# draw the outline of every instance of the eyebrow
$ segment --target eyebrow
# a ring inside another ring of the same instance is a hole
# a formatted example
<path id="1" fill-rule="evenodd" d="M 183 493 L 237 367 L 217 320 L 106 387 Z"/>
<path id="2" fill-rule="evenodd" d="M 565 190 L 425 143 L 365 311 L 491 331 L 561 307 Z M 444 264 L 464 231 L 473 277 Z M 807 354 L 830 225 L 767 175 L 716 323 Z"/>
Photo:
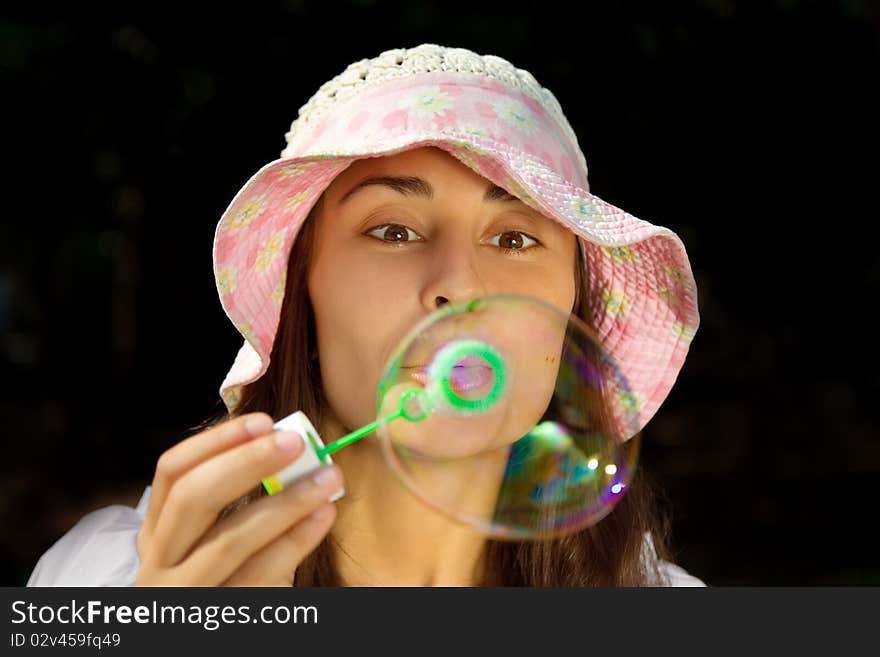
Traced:
<path id="1" fill-rule="evenodd" d="M 387 187 L 398 193 L 432 199 L 434 194 L 433 187 L 424 179 L 417 177 L 373 176 L 365 179 L 360 182 L 342 196 L 339 201 L 340 206 L 359 190 L 371 185 L 378 185 Z M 485 192 L 483 198 L 484 202 L 503 201 L 501 202 L 521 201 L 497 185 L 490 183 Z"/>

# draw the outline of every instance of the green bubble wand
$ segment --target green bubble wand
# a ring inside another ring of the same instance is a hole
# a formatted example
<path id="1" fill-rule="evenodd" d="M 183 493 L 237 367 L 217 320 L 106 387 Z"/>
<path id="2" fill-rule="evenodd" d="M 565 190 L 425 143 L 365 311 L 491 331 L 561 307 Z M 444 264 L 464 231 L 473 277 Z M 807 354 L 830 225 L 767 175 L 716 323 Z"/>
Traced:
<path id="1" fill-rule="evenodd" d="M 507 377 L 503 359 L 493 347 L 482 341 L 474 339 L 455 340 L 439 350 L 428 371 L 428 384 L 426 389 L 413 389 L 405 391 L 400 397 L 397 410 L 393 413 L 368 424 L 324 446 L 308 418 L 300 410 L 275 424 L 275 430 L 295 430 L 306 438 L 306 449 L 297 459 L 280 472 L 261 480 L 269 495 L 276 494 L 305 474 L 333 462 L 329 455 L 371 434 L 380 426 L 401 418 L 416 423 L 424 421 L 438 405 L 446 404 L 455 412 L 466 414 L 482 413 L 494 406 L 504 393 Z M 469 358 L 478 358 L 488 363 L 494 374 L 493 386 L 485 395 L 476 399 L 465 399 L 455 391 L 452 382 L 453 372 L 458 363 Z M 341 497 L 341 491 L 332 500 Z"/>

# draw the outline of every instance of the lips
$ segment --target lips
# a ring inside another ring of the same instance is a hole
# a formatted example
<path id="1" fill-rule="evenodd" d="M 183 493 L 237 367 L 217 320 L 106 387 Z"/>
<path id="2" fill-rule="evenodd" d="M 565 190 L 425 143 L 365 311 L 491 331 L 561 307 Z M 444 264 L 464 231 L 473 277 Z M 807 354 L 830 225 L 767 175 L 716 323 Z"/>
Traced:
<path id="1" fill-rule="evenodd" d="M 459 395 L 492 383 L 493 370 L 484 364 L 474 364 L 486 362 L 481 359 L 466 358 L 454 367 L 450 375 L 450 388 Z M 429 380 L 428 367 L 417 367 L 401 368 L 408 372 L 410 376 L 424 386 L 428 384 Z"/>
<path id="2" fill-rule="evenodd" d="M 417 368 L 401 368 L 408 372 L 410 376 L 420 383 L 422 386 L 426 386 L 428 382 L 428 376 L 427 369 L 423 367 Z"/>
<path id="3" fill-rule="evenodd" d="M 477 365 L 475 366 L 458 366 L 454 367 L 450 377 L 450 384 L 452 388 L 458 395 L 488 385 L 492 380 L 493 372 L 491 368 L 483 365 Z"/>

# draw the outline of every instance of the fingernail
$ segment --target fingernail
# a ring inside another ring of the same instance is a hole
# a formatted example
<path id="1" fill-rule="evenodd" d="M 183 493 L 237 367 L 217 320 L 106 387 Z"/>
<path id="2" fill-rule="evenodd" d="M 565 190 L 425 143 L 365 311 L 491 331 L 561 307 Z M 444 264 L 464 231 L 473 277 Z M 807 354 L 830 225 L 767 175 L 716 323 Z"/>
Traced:
<path id="1" fill-rule="evenodd" d="M 245 428 L 252 437 L 255 437 L 266 434 L 272 430 L 273 423 L 270 417 L 264 414 L 260 414 L 248 418 L 245 422 Z"/>
<path id="2" fill-rule="evenodd" d="M 320 486 L 328 486 L 337 481 L 338 477 L 336 470 L 333 466 L 329 466 L 320 469 L 314 474 L 314 482 Z"/>
<path id="3" fill-rule="evenodd" d="M 292 453 L 302 445 L 302 438 L 296 432 L 290 431 L 280 431 L 275 434 L 274 438 L 275 442 L 279 449 L 286 453 Z"/>

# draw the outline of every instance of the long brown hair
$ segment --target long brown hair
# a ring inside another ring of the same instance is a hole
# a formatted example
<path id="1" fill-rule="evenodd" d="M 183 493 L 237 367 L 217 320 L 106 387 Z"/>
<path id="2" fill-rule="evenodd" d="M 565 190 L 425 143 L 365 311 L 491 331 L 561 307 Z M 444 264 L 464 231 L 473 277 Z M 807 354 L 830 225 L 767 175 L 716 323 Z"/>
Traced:
<path id="1" fill-rule="evenodd" d="M 660 511 L 658 492 L 641 466 L 627 488 L 627 492 L 609 515 L 593 526 L 561 538 L 531 541 L 486 540 L 484 556 L 485 572 L 481 585 L 562 587 L 577 586 L 638 586 L 664 584 L 656 559 L 668 559 L 669 518 Z M 317 359 L 315 319 L 307 288 L 307 280 L 316 227 L 316 212 L 323 202 L 323 195 L 314 206 L 296 238 L 289 257 L 287 278 L 278 331 L 266 373 L 259 379 L 243 387 L 239 404 L 232 413 L 204 422 L 198 430 L 240 414 L 262 411 L 277 419 L 301 409 L 318 426 L 322 426 L 323 390 Z M 342 584 L 333 560 L 333 538 L 328 534 L 320 544 L 298 567 L 292 585 L 297 586 L 337 586 Z M 576 249 L 576 291 L 574 312 L 591 326 L 586 273 Z M 223 509 L 220 518 L 266 494 L 260 485 Z M 645 536 L 650 536 L 654 552 L 652 556 Z"/>

